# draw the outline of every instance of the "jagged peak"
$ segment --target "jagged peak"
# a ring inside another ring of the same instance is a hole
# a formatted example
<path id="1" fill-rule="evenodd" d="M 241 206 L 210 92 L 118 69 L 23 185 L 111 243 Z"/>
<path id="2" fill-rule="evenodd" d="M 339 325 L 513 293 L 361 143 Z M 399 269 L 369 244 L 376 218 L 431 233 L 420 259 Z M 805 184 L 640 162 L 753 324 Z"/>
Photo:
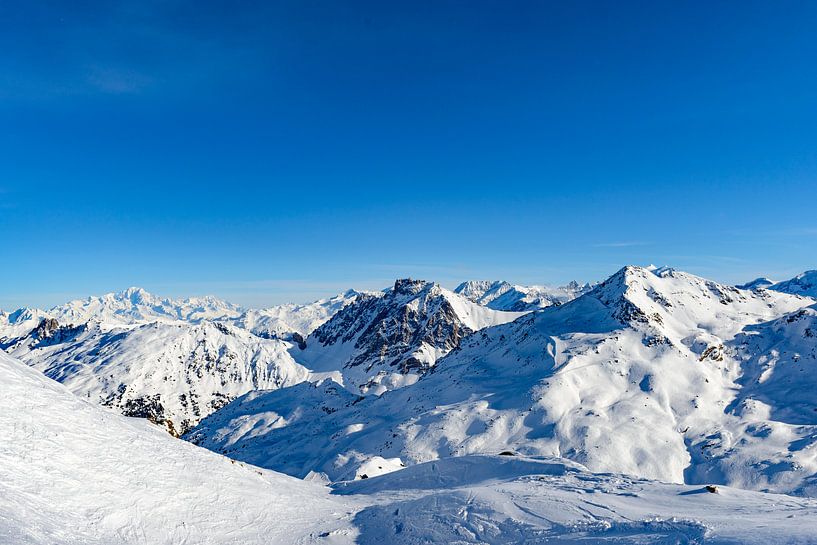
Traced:
<path id="1" fill-rule="evenodd" d="M 46 313 L 39 309 L 28 307 L 22 307 L 8 314 L 8 323 L 16 323 L 44 316 Z"/>
<path id="2" fill-rule="evenodd" d="M 477 290 L 486 291 L 493 288 L 501 286 L 511 286 L 511 284 L 502 280 L 469 280 L 461 283 L 452 291 L 459 293 L 466 291 Z"/>
<path id="3" fill-rule="evenodd" d="M 416 295 L 426 290 L 433 288 L 436 284 L 428 281 L 409 278 L 396 279 L 391 292 L 395 295 Z"/>

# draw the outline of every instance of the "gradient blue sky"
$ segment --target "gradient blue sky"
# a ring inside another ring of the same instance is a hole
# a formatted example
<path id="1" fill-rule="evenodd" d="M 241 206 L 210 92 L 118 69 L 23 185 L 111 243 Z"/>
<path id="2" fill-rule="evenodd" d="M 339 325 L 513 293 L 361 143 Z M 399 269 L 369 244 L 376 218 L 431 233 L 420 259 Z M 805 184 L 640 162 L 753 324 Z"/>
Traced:
<path id="1" fill-rule="evenodd" d="M 817 2 L 315 2 L 19 2 L 0 5 L 0 308 L 54 305 L 66 299 L 138 285 L 167 296 L 214 294 L 250 306 L 309 300 L 350 287 L 380 288 L 402 275 L 437 280 L 449 286 L 468 278 L 502 278 L 525 284 L 602 279 L 624 264 L 666 264 L 729 283 L 762 275 L 783 278 L 817 265 Z"/>

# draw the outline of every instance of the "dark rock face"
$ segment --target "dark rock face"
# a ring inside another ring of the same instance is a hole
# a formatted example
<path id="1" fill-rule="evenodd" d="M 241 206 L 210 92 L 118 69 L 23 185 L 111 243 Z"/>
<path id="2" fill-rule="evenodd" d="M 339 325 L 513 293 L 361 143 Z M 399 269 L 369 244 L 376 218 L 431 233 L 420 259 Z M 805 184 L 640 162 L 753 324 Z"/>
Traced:
<path id="1" fill-rule="evenodd" d="M 87 329 L 87 324 L 83 324 L 75 326 L 58 326 L 57 321 L 53 319 L 49 319 L 43 321 L 35 332 L 34 336 L 36 340 L 34 344 L 38 347 L 41 347 L 64 343 L 71 341 Z M 50 323 L 45 324 L 46 321 Z"/>
<path id="2" fill-rule="evenodd" d="M 36 337 L 41 340 L 51 337 L 51 334 L 59 328 L 59 324 L 56 319 L 52 318 L 44 318 L 40 323 L 37 328 L 35 332 Z"/>
<path id="3" fill-rule="evenodd" d="M 283 339 L 285 340 L 289 340 L 298 346 L 303 351 L 306 347 L 306 341 L 300 333 L 294 332 L 290 335 L 290 339 Z"/>
<path id="4" fill-rule="evenodd" d="M 325 346 L 354 342 L 354 352 L 343 364 L 345 368 L 382 364 L 403 373 L 414 371 L 425 372 L 430 364 L 414 355 L 425 345 L 446 352 L 458 346 L 462 338 L 473 332 L 464 325 L 438 285 L 420 280 L 402 279 L 396 281 L 392 289 L 383 294 L 363 294 L 311 334 L 310 341 Z"/>

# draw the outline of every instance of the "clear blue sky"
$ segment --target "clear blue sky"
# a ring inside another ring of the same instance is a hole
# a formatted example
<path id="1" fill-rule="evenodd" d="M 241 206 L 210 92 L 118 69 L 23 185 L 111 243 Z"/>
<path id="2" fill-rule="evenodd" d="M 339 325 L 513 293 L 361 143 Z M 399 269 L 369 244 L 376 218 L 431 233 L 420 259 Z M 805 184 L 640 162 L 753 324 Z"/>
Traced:
<path id="1" fill-rule="evenodd" d="M 0 5 L 0 308 L 53 305 L 66 299 L 138 285 L 167 296 L 214 294 L 248 305 L 310 300 L 349 287 L 378 288 L 407 275 L 453 284 L 468 278 L 503 278 L 524 284 L 602 279 L 626 263 L 670 265 L 725 282 L 741 282 L 762 274 L 782 278 L 817 265 L 817 2 L 340 2 L 19 2 Z"/>

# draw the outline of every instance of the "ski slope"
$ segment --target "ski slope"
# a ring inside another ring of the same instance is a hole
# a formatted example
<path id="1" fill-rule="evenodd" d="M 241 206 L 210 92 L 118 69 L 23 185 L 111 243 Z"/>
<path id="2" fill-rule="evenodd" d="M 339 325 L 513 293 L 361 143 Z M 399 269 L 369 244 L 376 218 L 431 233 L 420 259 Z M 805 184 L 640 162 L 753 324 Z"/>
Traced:
<path id="1" fill-rule="evenodd" d="M 142 420 L 120 416 L 75 397 L 63 386 L 19 362 L 0 353 L 0 542 L 5 545 L 110 544 L 284 544 L 313 542 L 312 536 L 344 529 L 346 508 L 322 486 L 233 461 L 169 436 L 165 431 Z"/>

